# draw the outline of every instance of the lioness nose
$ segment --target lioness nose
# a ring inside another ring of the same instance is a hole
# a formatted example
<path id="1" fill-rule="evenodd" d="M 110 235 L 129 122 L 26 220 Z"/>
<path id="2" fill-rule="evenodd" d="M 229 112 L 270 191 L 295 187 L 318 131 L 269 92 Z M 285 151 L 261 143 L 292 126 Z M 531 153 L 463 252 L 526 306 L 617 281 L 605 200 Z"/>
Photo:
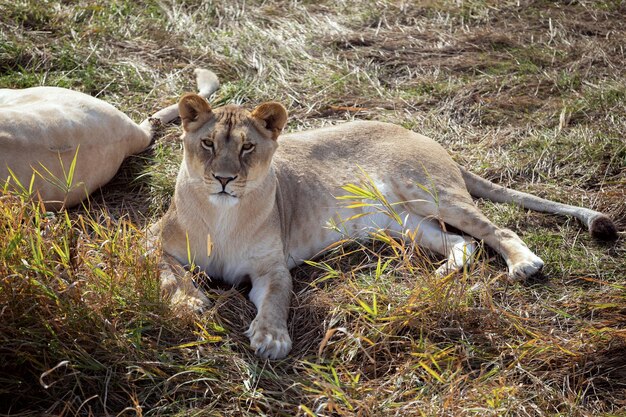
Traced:
<path id="1" fill-rule="evenodd" d="M 224 187 L 230 182 L 236 179 L 236 175 L 235 177 L 223 177 L 214 175 L 214 176 L 222 185 Z"/>

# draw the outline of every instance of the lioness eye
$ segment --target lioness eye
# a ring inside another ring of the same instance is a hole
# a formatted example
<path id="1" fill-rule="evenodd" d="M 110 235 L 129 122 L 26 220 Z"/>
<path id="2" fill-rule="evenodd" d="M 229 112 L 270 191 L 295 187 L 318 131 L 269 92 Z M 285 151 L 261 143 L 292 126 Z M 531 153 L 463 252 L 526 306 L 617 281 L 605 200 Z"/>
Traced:
<path id="1" fill-rule="evenodd" d="M 213 150 L 214 146 L 213 142 L 212 141 L 208 139 L 205 139 L 201 141 L 201 146 L 206 149 L 209 150 Z"/>
<path id="2" fill-rule="evenodd" d="M 255 146 L 254 144 L 250 143 L 244 143 L 242 147 L 242 153 L 247 153 L 253 150 Z"/>

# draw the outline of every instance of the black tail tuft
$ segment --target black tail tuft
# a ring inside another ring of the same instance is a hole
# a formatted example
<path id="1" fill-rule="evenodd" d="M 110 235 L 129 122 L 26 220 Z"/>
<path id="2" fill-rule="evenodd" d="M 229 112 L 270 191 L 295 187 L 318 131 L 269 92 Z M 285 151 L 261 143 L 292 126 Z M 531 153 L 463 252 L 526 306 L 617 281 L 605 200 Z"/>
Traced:
<path id="1" fill-rule="evenodd" d="M 618 232 L 616 227 L 613 221 L 608 217 L 604 215 L 599 215 L 592 220 L 589 225 L 589 230 L 592 236 L 593 237 L 600 240 L 609 241 L 616 240 L 618 236 Z"/>

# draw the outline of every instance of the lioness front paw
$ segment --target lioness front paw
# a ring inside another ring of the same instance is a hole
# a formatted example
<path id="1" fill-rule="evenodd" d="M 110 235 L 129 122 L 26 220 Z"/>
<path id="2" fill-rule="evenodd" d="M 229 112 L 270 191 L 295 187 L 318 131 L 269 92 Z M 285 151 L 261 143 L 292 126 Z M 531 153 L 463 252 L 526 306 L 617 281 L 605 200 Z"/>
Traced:
<path id="1" fill-rule="evenodd" d="M 270 325 L 256 318 L 251 324 L 245 334 L 249 337 L 251 346 L 255 350 L 255 354 L 261 358 L 266 359 L 282 359 L 291 351 L 292 343 L 287 328 L 283 326 Z"/>
<path id="2" fill-rule="evenodd" d="M 201 313 L 211 306 L 211 302 L 202 291 L 198 290 L 192 292 L 191 294 L 181 289 L 177 289 L 170 297 L 170 302 L 173 307 L 185 309 L 197 313 Z"/>

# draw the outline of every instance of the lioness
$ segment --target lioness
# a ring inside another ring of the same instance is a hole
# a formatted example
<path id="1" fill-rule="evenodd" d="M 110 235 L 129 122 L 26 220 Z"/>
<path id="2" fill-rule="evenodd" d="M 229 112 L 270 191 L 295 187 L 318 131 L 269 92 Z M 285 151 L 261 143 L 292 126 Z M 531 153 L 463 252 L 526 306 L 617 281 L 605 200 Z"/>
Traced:
<path id="1" fill-rule="evenodd" d="M 178 117 L 178 105 L 174 104 L 160 111 L 138 124 L 113 106 L 101 100 L 83 93 L 59 87 L 34 87 L 26 89 L 0 89 L 0 189 L 7 183 L 18 189 L 31 190 L 34 196 L 44 202 L 47 208 L 56 210 L 78 204 L 96 189 L 107 183 L 115 175 L 125 157 L 141 152 L 150 145 L 154 133 L 155 119 L 165 124 Z M 202 96 L 208 97 L 219 88 L 219 82 L 215 74 L 207 70 L 197 69 L 196 74 L 199 91 Z"/>
<path id="2" fill-rule="evenodd" d="M 456 164 L 439 144 L 431 139 L 396 125 L 378 122 L 360 121 L 310 131 L 287 134 L 278 139 L 287 120 L 287 112 L 281 104 L 273 102 L 263 103 L 250 112 L 238 106 L 229 105 L 213 110 L 204 98 L 188 93 L 178 102 L 183 128 L 184 156 L 177 179 L 174 197 L 169 210 L 151 230 L 152 236 L 160 237 L 163 251 L 161 279 L 163 290 L 178 302 L 201 308 L 208 300 L 185 276 L 183 266 L 195 265 L 212 277 L 220 277 L 234 286 L 248 279 L 252 285 L 249 297 L 259 311 L 246 332 L 258 357 L 274 359 L 285 357 L 292 347 L 286 321 L 292 286 L 290 269 L 342 238 L 341 231 L 325 226 L 331 219 L 356 237 L 365 237 L 371 228 L 386 228 L 400 232 L 412 230 L 419 244 L 448 258 L 438 274 L 457 270 L 472 259 L 476 246 L 471 238 L 444 230 L 441 224 L 446 224 L 485 242 L 504 257 L 511 278 L 521 281 L 540 272 L 544 264 L 514 232 L 494 225 L 474 205 L 471 195 L 499 202 L 513 202 L 530 209 L 575 216 L 588 226 L 593 236 L 614 239 L 618 231 L 608 217 L 596 211 L 557 203 L 496 185 L 467 171 Z M 361 207 L 363 216 L 341 205 L 335 197 L 345 194 L 341 186 L 359 181 L 362 172 L 367 173 L 385 199 L 407 214 L 405 223 L 400 225 L 374 207 Z"/>

